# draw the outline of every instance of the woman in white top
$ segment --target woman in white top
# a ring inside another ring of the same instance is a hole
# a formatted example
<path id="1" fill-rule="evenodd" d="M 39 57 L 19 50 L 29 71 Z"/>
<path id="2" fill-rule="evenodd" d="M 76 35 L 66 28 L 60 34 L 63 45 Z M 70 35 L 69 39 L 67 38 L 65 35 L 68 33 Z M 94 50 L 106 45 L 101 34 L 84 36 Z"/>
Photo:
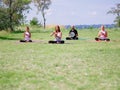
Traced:
<path id="1" fill-rule="evenodd" d="M 26 41 L 30 41 L 31 35 L 30 30 L 29 32 L 29 27 L 26 27 L 26 31 L 24 33 L 24 37 Z"/>
<path id="2" fill-rule="evenodd" d="M 61 40 L 62 36 L 62 33 L 59 26 L 58 25 L 55 27 L 55 31 L 50 35 L 53 36 L 54 34 L 55 40 L 53 41 L 49 41 L 49 43 L 65 43 L 63 42 L 65 41 Z"/>
<path id="3" fill-rule="evenodd" d="M 95 38 L 96 41 L 100 41 L 98 40 L 105 41 L 110 41 L 109 37 L 108 39 L 108 34 L 106 30 L 105 29 L 104 24 L 103 26 L 102 24 L 101 29 L 98 34 L 98 37 Z"/>
<path id="4" fill-rule="evenodd" d="M 20 40 L 20 42 L 32 42 L 31 38 L 31 34 L 29 30 L 29 27 L 27 25 L 26 30 L 24 33 L 24 40 Z"/>

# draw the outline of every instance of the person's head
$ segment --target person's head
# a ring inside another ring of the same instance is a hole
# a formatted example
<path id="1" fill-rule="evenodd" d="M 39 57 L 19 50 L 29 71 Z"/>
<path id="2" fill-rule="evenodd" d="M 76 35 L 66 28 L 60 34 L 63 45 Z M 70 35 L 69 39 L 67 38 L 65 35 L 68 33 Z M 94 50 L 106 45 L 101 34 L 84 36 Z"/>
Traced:
<path id="1" fill-rule="evenodd" d="M 29 31 L 29 27 L 27 25 L 26 30 L 28 33 Z"/>
<path id="2" fill-rule="evenodd" d="M 60 32 L 60 28 L 58 24 L 55 28 L 55 30 L 56 32 Z"/>
<path id="3" fill-rule="evenodd" d="M 76 29 L 75 28 L 74 24 L 72 27 L 71 25 L 72 30 Z"/>
<path id="4" fill-rule="evenodd" d="M 105 28 L 103 24 L 101 27 L 101 30 L 105 30 Z"/>

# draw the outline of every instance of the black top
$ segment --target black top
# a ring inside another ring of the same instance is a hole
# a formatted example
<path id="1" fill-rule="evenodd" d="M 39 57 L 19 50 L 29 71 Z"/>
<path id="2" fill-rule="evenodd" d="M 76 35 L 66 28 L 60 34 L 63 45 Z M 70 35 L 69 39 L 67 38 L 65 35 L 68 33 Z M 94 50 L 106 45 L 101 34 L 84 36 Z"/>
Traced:
<path id="1" fill-rule="evenodd" d="M 70 36 L 75 38 L 76 37 L 78 36 L 78 33 L 76 29 L 72 29 L 74 30 L 70 30 L 69 34 Z"/>

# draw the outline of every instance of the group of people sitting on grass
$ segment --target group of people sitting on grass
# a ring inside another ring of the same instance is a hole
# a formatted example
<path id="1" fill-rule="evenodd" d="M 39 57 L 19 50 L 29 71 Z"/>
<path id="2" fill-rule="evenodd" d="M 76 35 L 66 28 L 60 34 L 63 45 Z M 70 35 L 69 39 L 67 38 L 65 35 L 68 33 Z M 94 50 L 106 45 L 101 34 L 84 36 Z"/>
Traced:
<path id="1" fill-rule="evenodd" d="M 63 44 L 64 42 L 64 40 L 62 40 L 62 33 L 60 29 L 60 26 L 57 25 L 55 28 L 55 31 L 49 36 L 54 36 L 55 38 L 55 40 L 48 41 L 48 43 L 59 43 Z M 110 39 L 108 37 L 107 30 L 106 32 L 105 28 L 103 24 L 101 27 L 101 29 L 98 33 L 98 37 L 95 38 L 96 41 L 110 41 Z M 70 31 L 69 32 L 69 37 L 66 37 L 66 40 L 78 40 L 78 33 L 74 26 L 72 26 Z M 20 40 L 20 42 L 32 42 L 31 38 L 31 34 L 29 30 L 29 27 L 26 27 L 26 31 L 24 33 L 24 40 Z"/>

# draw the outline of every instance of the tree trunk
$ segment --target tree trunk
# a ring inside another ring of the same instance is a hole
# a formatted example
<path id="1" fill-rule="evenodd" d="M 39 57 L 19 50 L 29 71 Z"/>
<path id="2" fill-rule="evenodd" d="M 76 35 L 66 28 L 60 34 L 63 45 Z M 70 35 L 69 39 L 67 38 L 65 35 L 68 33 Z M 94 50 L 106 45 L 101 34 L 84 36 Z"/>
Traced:
<path id="1" fill-rule="evenodd" d="M 14 31 L 13 26 L 13 22 L 12 18 L 13 16 L 11 8 L 12 10 L 12 0 L 10 0 L 9 5 L 9 17 L 10 23 L 9 21 L 10 27 L 9 26 L 10 30 L 10 31 Z"/>
<path id="2" fill-rule="evenodd" d="M 43 10 L 42 12 L 43 19 L 44 29 L 46 28 L 46 23 L 45 14 Z"/>
<path id="3" fill-rule="evenodd" d="M 10 31 L 14 31 L 13 26 L 13 22 L 12 17 L 13 15 L 11 13 L 9 19 L 10 17 Z"/>
<path id="4" fill-rule="evenodd" d="M 44 16 L 44 30 L 46 27 L 46 20 Z"/>

